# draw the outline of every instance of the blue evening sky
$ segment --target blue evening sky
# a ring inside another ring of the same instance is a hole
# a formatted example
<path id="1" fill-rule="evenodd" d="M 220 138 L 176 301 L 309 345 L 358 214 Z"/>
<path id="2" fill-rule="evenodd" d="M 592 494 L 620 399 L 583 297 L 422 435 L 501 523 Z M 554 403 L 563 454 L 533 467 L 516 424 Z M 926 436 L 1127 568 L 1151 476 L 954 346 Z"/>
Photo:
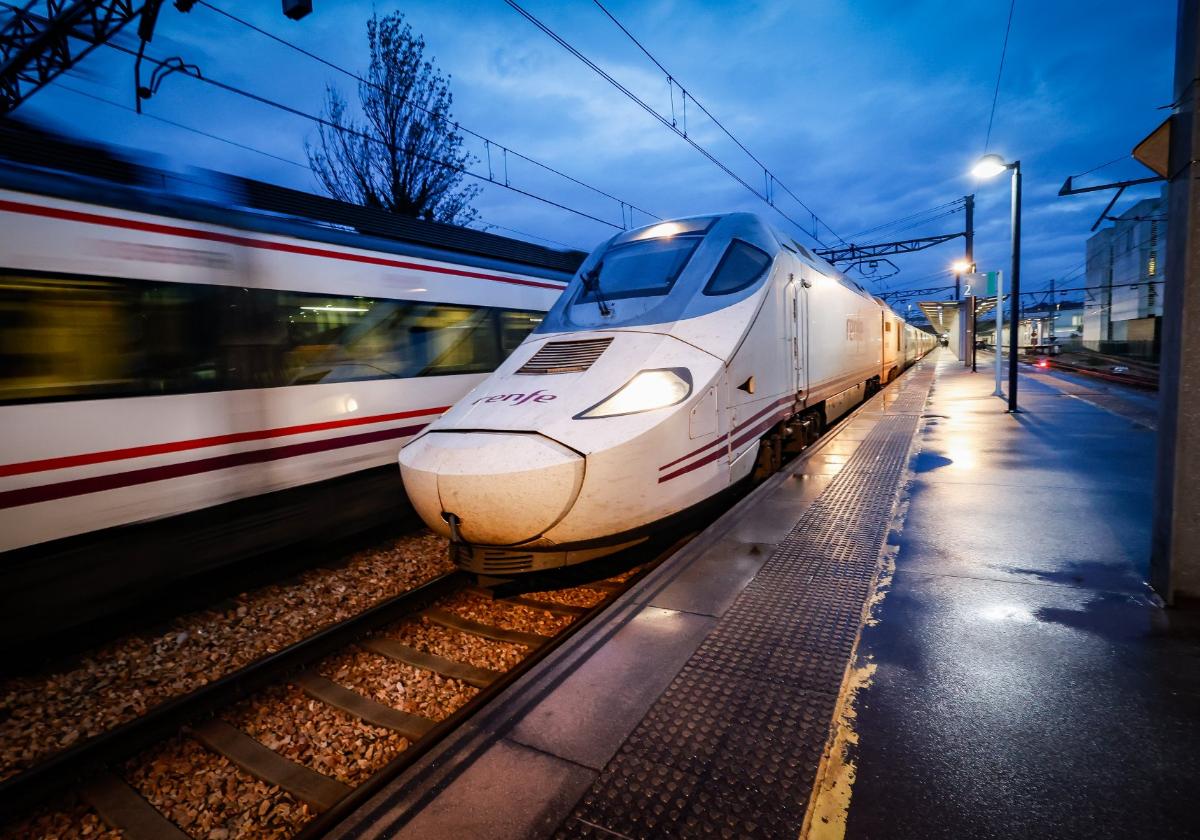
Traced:
<path id="1" fill-rule="evenodd" d="M 854 234 L 974 192 L 978 195 L 976 259 L 982 270 L 1008 267 L 1008 179 L 978 185 L 965 173 L 983 150 L 1009 0 L 879 2 L 874 0 L 735 3 L 613 0 L 608 6 L 686 87 L 840 235 L 861 242 L 961 229 L 961 214 L 916 227 L 854 238 Z M 365 68 L 365 17 L 402 8 L 441 69 L 452 76 L 456 118 L 464 125 L 663 217 L 742 209 L 758 211 L 807 244 L 806 237 L 502 2 L 342 2 L 315 0 L 315 13 L 298 23 L 282 17 L 278 0 L 211 1 L 328 59 L 359 72 Z M 1036 290 L 1054 279 L 1081 286 L 1086 237 L 1109 193 L 1059 199 L 1056 193 L 1065 178 L 1124 155 L 1167 115 L 1173 59 L 1175 2 L 1017 0 L 990 149 L 1022 160 L 1025 181 L 1023 285 Z M 16 113 L 72 134 L 153 153 L 170 166 L 200 165 L 314 190 L 303 147 L 317 136 L 313 123 L 180 76 L 168 78 L 145 113 L 193 126 L 285 159 L 258 154 L 84 97 L 75 91 L 132 104 L 132 58 L 101 47 L 59 83 L 38 93 Z M 209 76 L 316 114 L 327 82 L 354 96 L 354 82 L 199 5 L 186 16 L 165 3 L 149 55 L 182 57 Z M 658 110 L 669 113 L 668 85 L 662 75 L 591 1 L 528 0 L 523 5 Z M 477 206 L 487 222 L 588 250 L 615 229 L 488 185 Z M 511 183 L 619 224 L 622 215 L 616 203 L 509 159 Z M 961 255 L 961 241 L 897 259 L 900 275 L 865 283 L 873 290 L 945 285 L 948 263 Z M 761 189 L 762 173 L 692 107 L 688 113 L 688 133 Z M 1081 179 L 1090 184 L 1150 174 L 1129 157 Z M 777 187 L 780 205 L 789 215 L 803 215 Z M 1130 191 L 1117 210 L 1159 188 Z M 119 42 L 135 45 L 131 30 Z"/>

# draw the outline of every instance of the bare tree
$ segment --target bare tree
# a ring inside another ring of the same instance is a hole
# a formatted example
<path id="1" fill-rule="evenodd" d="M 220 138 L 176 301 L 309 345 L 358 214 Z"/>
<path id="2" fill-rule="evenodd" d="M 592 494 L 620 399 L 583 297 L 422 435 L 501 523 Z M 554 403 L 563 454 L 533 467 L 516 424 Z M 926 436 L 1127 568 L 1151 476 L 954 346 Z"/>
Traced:
<path id="1" fill-rule="evenodd" d="M 462 186 L 463 172 L 475 159 L 462 149 L 463 140 L 452 119 L 449 77 L 443 77 L 436 66 L 424 58 L 425 41 L 408 26 L 402 13 L 396 12 L 381 18 L 374 14 L 367 24 L 370 65 L 358 92 L 364 124 L 349 116 L 347 100 L 332 86 L 327 86 L 324 117 L 335 127 L 320 125 L 318 144 L 306 147 L 311 168 L 330 195 L 344 201 L 382 209 L 406 216 L 464 225 L 476 219 L 476 212 L 470 205 L 481 190 L 477 185 Z"/>

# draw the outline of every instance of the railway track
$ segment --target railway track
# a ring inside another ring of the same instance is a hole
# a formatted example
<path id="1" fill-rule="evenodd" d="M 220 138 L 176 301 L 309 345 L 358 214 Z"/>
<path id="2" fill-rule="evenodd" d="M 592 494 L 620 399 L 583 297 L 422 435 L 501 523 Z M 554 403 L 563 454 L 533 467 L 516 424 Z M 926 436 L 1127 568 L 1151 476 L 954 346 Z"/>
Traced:
<path id="1" fill-rule="evenodd" d="M 1041 369 L 1060 370 L 1092 377 L 1145 390 L 1158 390 L 1158 379 L 1129 372 L 1118 372 L 1102 370 L 1061 362 L 1051 357 L 1044 360 L 1046 364 L 1042 366 L 1041 362 L 1034 363 L 1034 367 Z"/>
<path id="2" fill-rule="evenodd" d="M 17 820 L 0 829 L 0 835 L 33 836 L 60 831 L 63 814 L 98 816 L 104 824 L 129 838 L 231 837 L 235 836 L 316 837 L 384 784 L 620 594 L 640 573 L 635 571 L 565 589 L 538 593 L 506 593 L 473 587 L 465 573 L 448 573 L 162 705 L 139 717 L 41 761 L 0 783 L 0 813 Z M 640 570 L 669 555 L 647 557 Z M 29 814 L 31 803 L 41 803 L 37 812 Z"/>
<path id="3" fill-rule="evenodd" d="M 594 567 L 529 577 L 523 588 L 548 587 L 539 592 L 479 588 L 461 571 L 441 575 L 157 707 L 147 713 L 60 752 L 0 782 L 0 836 L 168 838 L 260 836 L 307 840 L 326 832 L 600 612 L 644 574 L 687 542 L 691 534 L 606 561 L 609 577 L 588 581 Z M 826 430 L 833 431 L 858 413 L 858 409 Z"/>

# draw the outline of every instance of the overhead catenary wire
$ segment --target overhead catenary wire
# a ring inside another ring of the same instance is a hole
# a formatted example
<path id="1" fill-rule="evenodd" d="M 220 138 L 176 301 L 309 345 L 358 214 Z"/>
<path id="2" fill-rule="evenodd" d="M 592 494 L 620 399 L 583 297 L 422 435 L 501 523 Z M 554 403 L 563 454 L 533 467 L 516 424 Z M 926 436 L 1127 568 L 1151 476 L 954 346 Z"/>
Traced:
<path id="1" fill-rule="evenodd" d="M 485 219 L 477 217 L 474 221 L 479 225 L 481 230 L 485 232 L 492 229 L 501 230 L 521 236 L 557 245 L 570 250 L 579 250 L 578 246 L 571 245 L 551 238 L 491 222 Z"/>
<path id="2" fill-rule="evenodd" d="M 851 241 L 863 236 L 891 228 L 896 225 L 903 223 L 924 215 L 944 210 L 953 206 L 966 203 L 964 198 L 959 198 L 952 201 L 896 219 L 856 232 L 848 237 Z"/>
<path id="3" fill-rule="evenodd" d="M 454 128 L 483 142 L 486 148 L 495 147 L 503 153 L 514 157 L 617 203 L 623 206 L 637 211 L 654 220 L 662 220 L 661 216 L 542 162 L 515 150 L 455 121 Z M 255 24 L 204 0 L 197 0 L 197 4 L 206 8 L 263 36 L 346 76 L 362 84 L 383 91 L 382 87 L 362 76 Z M 433 111 L 415 102 L 409 102 L 412 107 L 434 116 Z"/>
<path id="4" fill-rule="evenodd" d="M 191 126 L 149 113 L 145 113 L 141 115 L 156 121 L 214 140 L 300 168 L 311 171 L 308 164 L 289 159 L 261 149 Z M 54 87 L 136 114 L 136 109 L 120 102 L 75 88 L 60 81 L 56 81 Z"/>
<path id="5" fill-rule="evenodd" d="M 1124 154 L 1123 155 L 1089 169 L 1076 175 L 1072 176 L 1072 178 L 1079 178 L 1122 161 L 1133 158 L 1131 154 Z"/>
<path id="6" fill-rule="evenodd" d="M 318 115 L 312 114 L 269 98 L 207 76 L 198 75 L 186 70 L 180 70 L 180 74 L 205 84 L 291 114 L 329 128 L 373 143 L 385 144 L 381 138 L 337 124 Z M 457 164 L 416 153 L 416 158 L 458 172 L 464 175 L 507 190 L 609 227 L 622 231 L 625 227 L 582 210 L 474 172 Z M 104 46 L 136 57 L 137 51 L 108 40 Z M 161 66 L 167 65 L 165 61 L 144 54 L 143 60 Z"/>
<path id="7" fill-rule="evenodd" d="M 702 103 L 681 84 L 678 80 L 606 6 L 599 0 L 593 0 L 594 4 L 612 21 L 667 78 L 669 84 L 679 87 L 686 109 L 686 100 L 690 99 L 706 116 L 756 164 L 763 170 L 768 185 L 767 192 L 769 201 L 771 187 L 779 187 L 808 212 L 844 245 L 846 241 L 814 212 L 784 183 L 737 137 Z"/>
<path id="8" fill-rule="evenodd" d="M 961 207 L 948 210 L 936 215 L 925 218 L 918 219 L 902 226 L 891 229 L 889 233 L 889 239 L 896 236 L 896 235 L 915 228 L 923 226 L 931 222 L 946 218 L 961 212 Z M 868 243 L 862 247 L 869 247 L 887 243 L 888 239 L 885 239 L 874 242 Z"/>
<path id="9" fill-rule="evenodd" d="M 505 0 L 506 4 L 617 89 L 633 102 L 690 145 L 730 177 L 769 206 L 799 230 L 822 246 L 826 244 L 819 236 L 819 226 L 823 225 L 837 237 L 835 232 L 806 207 L 804 208 L 814 217 L 816 230 L 810 231 L 771 201 L 766 192 L 761 192 L 677 126 L 672 119 L 661 114 L 561 36 L 514 0 Z"/>
<path id="10" fill-rule="evenodd" d="M 288 159 L 249 145 L 149 113 L 141 115 L 177 128 L 248 151 L 274 159 L 311 172 L 311 168 L 308 164 Z M 522 230 L 493 223 L 482 217 L 474 219 L 485 232 L 489 229 L 499 229 L 528 239 L 537 240 L 566 248 L 578 250 L 578 246 Z M 137 113 L 135 109 L 122 103 L 75 88 L 56 80 L 54 87 L 133 113 Z"/>
<path id="11" fill-rule="evenodd" d="M 989 147 L 1002 76 L 1011 29 L 1016 0 L 1010 0 L 1010 6 L 1001 55 L 992 102 L 984 148 L 986 154 Z"/>

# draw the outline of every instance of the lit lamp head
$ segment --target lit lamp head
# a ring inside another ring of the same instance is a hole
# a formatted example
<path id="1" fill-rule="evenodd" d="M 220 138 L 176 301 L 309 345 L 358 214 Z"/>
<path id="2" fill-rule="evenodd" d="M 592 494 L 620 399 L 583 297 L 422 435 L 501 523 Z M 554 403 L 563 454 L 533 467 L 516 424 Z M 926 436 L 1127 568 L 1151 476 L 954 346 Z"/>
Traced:
<path id="1" fill-rule="evenodd" d="M 972 170 L 972 174 L 976 177 L 982 179 L 987 179 L 999 174 L 1009 168 L 1009 167 L 999 155 L 993 154 L 986 154 L 976 163 Z"/>
<path id="2" fill-rule="evenodd" d="M 965 260 L 956 260 L 951 267 L 955 274 L 964 274 L 969 272 L 970 268 L 970 264 Z"/>

